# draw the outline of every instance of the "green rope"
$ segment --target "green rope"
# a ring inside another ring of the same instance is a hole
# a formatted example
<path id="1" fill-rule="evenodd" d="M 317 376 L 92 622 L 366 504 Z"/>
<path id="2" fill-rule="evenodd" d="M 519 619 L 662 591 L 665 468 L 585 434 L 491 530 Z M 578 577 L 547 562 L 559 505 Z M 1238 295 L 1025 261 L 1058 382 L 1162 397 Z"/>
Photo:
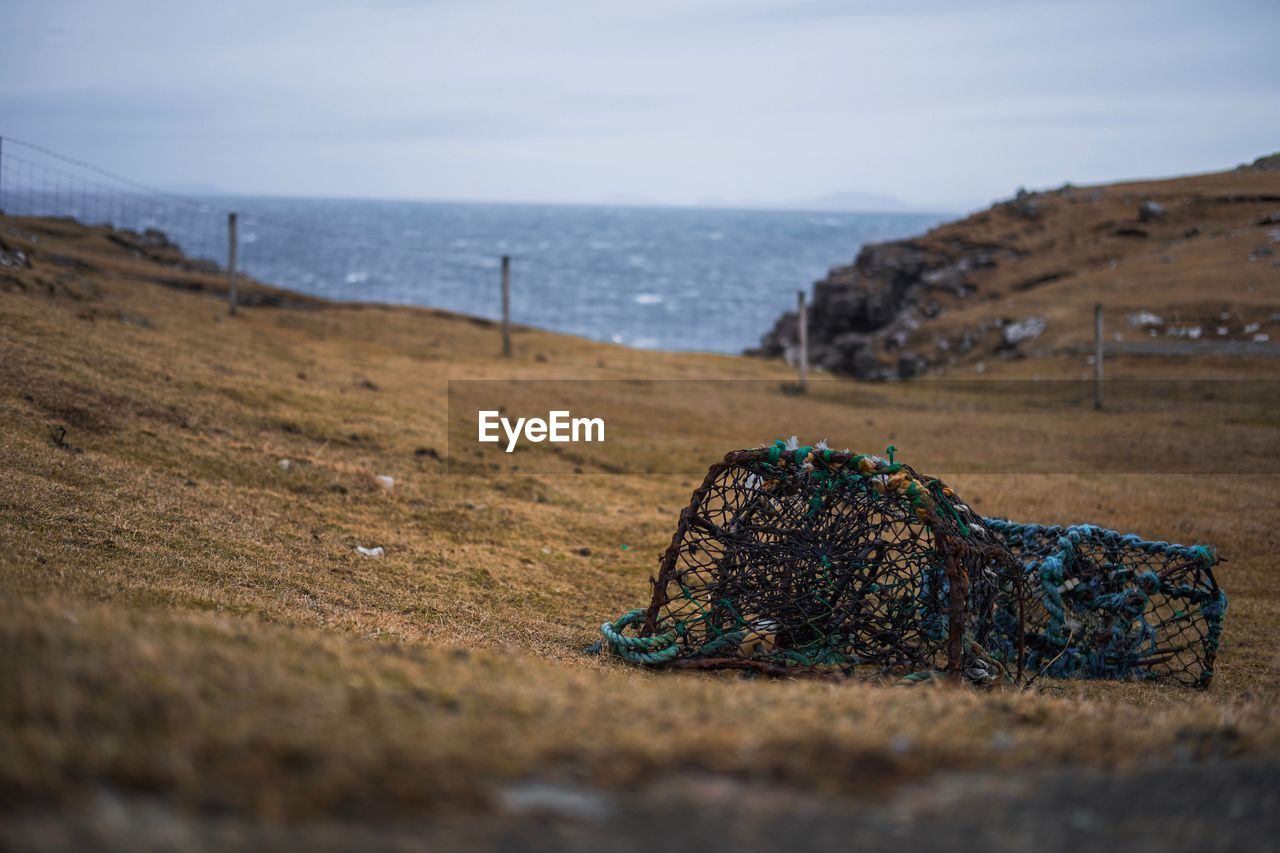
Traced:
<path id="1" fill-rule="evenodd" d="M 768 459 L 770 464 L 777 465 L 780 459 L 782 453 L 786 448 L 786 442 L 782 440 L 775 440 L 768 452 Z"/>
<path id="2" fill-rule="evenodd" d="M 669 662 L 679 655 L 680 649 L 674 629 L 653 637 L 624 636 L 623 632 L 627 627 L 643 622 L 646 614 L 645 609 L 633 609 L 613 622 L 604 622 L 601 627 L 601 632 L 609 650 L 617 656 L 634 663 L 653 665 Z"/>
<path id="3" fill-rule="evenodd" d="M 941 484 L 936 480 L 931 483 L 931 490 L 937 504 L 944 508 L 957 524 L 963 536 L 968 537 L 971 533 L 970 529 L 959 512 L 946 497 L 942 490 Z"/>

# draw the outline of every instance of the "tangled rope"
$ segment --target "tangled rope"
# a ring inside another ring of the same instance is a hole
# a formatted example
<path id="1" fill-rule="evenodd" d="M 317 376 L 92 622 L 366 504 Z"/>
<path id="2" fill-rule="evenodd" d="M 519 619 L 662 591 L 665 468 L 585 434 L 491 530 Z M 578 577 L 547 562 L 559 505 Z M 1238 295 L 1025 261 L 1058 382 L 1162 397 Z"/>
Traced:
<path id="1" fill-rule="evenodd" d="M 615 655 L 635 663 L 652 665 L 669 662 L 678 656 L 680 649 L 676 639 L 674 630 L 669 630 L 660 635 L 651 637 L 625 636 L 623 632 L 630 626 L 643 623 L 645 614 L 644 609 L 634 609 L 613 622 L 602 623 L 601 631 L 610 651 Z"/>
<path id="2" fill-rule="evenodd" d="M 1001 536 L 1024 564 L 1031 607 L 1025 610 L 1025 625 L 1019 641 L 1024 644 L 1026 669 L 1053 677 L 1171 679 L 1195 686 L 1207 686 L 1212 677 L 1227 605 L 1226 593 L 1218 586 L 1212 570 L 1218 559 L 1214 550 L 1204 545 L 1188 546 L 1149 540 L 1091 525 L 1062 526 L 1025 524 L 990 518 L 986 525 Z M 999 604 L 1005 614 L 995 642 L 1007 651 L 1016 640 L 1007 628 L 1015 602 L 1007 599 Z"/>

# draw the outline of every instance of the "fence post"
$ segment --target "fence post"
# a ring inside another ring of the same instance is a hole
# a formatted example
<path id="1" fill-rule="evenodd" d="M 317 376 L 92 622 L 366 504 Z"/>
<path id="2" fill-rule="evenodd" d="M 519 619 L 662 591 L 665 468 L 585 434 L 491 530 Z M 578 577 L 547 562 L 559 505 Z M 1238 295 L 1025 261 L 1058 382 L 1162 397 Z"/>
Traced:
<path id="1" fill-rule="evenodd" d="M 798 325 L 798 357 L 799 389 L 803 394 L 807 389 L 807 378 L 809 365 L 808 338 L 808 322 L 805 291 L 797 291 L 798 303 L 797 313 Z"/>
<path id="2" fill-rule="evenodd" d="M 3 213 L 3 136 L 0 134 L 0 213 Z"/>
<path id="3" fill-rule="evenodd" d="M 501 322 L 502 338 L 502 348 L 503 356 L 510 358 L 512 354 L 510 327 L 510 256 L 503 255 L 501 261 L 501 300 L 502 318 Z"/>
<path id="4" fill-rule="evenodd" d="M 1094 305 L 1094 336 L 1095 340 L 1094 355 L 1094 410 L 1101 410 L 1103 406 L 1102 389 L 1104 350 L 1103 327 L 1103 310 L 1101 302 Z"/>
<path id="5" fill-rule="evenodd" d="M 228 287 L 229 315 L 235 316 L 237 308 L 236 273 L 237 251 L 237 214 L 232 212 L 228 214 L 229 249 L 228 262 Z"/>

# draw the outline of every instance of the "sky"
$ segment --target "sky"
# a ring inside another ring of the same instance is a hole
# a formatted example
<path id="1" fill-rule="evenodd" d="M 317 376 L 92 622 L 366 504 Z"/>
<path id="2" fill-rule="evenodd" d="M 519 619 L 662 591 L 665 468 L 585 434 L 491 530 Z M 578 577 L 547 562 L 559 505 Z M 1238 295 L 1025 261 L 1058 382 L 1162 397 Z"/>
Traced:
<path id="1" fill-rule="evenodd" d="M 304 0 L 192 2 L 0 0 L 0 134 L 36 143 L 155 185 L 265 194 L 505 201 L 788 206 L 839 193 L 875 193 L 927 211 L 969 211 L 1025 188 L 1215 171 L 1280 149 L 1280 2 L 1074 2 L 935 0 L 521 0 L 356 3 Z"/>

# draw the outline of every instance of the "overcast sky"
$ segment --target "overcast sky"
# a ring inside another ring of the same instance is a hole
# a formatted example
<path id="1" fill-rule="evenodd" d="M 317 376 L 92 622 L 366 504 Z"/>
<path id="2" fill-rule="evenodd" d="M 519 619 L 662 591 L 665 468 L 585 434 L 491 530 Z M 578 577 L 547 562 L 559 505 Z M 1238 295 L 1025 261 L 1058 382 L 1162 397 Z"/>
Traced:
<path id="1" fill-rule="evenodd" d="M 239 193 L 551 201 L 642 198 L 663 203 L 784 203 L 851 190 L 895 196 L 916 207 L 964 210 L 1028 187 L 1218 170 L 1280 148 L 1280 2 L 1019 2 L 800 0 L 641 0 L 374 2 L 81 2 L 0 0 L 0 131 L 159 185 L 204 184 Z"/>

